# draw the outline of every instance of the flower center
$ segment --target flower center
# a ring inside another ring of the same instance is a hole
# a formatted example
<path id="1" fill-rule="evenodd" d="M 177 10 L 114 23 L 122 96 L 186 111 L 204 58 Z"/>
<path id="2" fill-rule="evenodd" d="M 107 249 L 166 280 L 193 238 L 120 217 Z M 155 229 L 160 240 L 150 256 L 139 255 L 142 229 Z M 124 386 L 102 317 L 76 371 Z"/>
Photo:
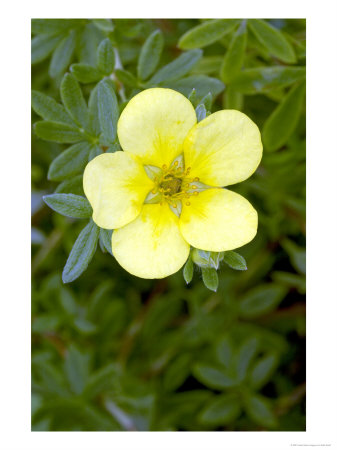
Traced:
<path id="1" fill-rule="evenodd" d="M 161 189 L 169 195 L 173 195 L 181 191 L 182 181 L 180 178 L 176 178 L 168 174 L 167 178 L 163 178 L 165 179 L 160 183 L 159 187 L 160 191 Z"/>

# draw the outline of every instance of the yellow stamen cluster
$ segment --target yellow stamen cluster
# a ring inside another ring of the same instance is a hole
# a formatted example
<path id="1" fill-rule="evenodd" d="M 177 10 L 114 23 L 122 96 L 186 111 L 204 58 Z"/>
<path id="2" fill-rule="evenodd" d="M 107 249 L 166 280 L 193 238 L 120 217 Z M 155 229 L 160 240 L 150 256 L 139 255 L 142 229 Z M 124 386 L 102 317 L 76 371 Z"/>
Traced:
<path id="1" fill-rule="evenodd" d="M 198 189 L 196 185 L 191 185 L 191 183 L 199 181 L 199 178 L 190 178 L 189 175 L 191 169 L 189 166 L 186 170 L 179 165 L 178 161 L 174 161 L 168 168 L 165 164 L 161 167 L 162 171 L 161 175 L 154 178 L 156 186 L 152 191 L 152 194 L 160 193 L 162 197 L 162 201 L 167 201 L 173 208 L 177 208 L 177 202 L 188 199 L 193 195 L 198 195 L 198 191 L 190 192 L 194 189 Z M 190 202 L 186 200 L 185 205 L 189 207 Z"/>

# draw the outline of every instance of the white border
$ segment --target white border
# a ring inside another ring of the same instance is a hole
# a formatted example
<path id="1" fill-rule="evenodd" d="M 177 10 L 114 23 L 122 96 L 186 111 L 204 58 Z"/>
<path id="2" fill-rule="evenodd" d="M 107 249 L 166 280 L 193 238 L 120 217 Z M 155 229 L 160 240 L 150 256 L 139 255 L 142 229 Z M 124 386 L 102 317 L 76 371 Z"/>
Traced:
<path id="1" fill-rule="evenodd" d="M 90 3 L 65 1 L 49 2 L 39 1 L 6 3 L 2 8 L 1 45 L 1 75 L 2 97 L 6 100 L 1 102 L 2 146 L 1 196 L 2 216 L 2 274 L 6 273 L 2 280 L 1 373 L 1 422 L 0 448 L 6 450 L 113 449 L 152 449 L 171 450 L 173 446 L 177 448 L 242 450 L 247 449 L 286 450 L 293 444 L 300 446 L 313 446 L 326 445 L 336 449 L 336 385 L 337 375 L 336 344 L 337 208 L 337 151 L 336 144 L 337 64 L 336 53 L 337 35 L 336 28 L 337 10 L 335 1 L 322 0 L 314 3 L 305 0 L 249 1 L 222 2 L 218 0 L 208 0 L 202 4 L 172 0 L 164 5 L 160 2 L 131 1 L 117 2 L 96 0 Z M 131 17 L 135 18 L 158 17 L 222 17 L 235 18 L 244 16 L 254 18 L 307 18 L 308 44 L 307 120 L 308 156 L 308 300 L 307 377 L 308 381 L 307 432 L 138 432 L 30 433 L 30 250 L 29 211 L 30 159 L 29 151 L 30 133 L 30 17 Z"/>

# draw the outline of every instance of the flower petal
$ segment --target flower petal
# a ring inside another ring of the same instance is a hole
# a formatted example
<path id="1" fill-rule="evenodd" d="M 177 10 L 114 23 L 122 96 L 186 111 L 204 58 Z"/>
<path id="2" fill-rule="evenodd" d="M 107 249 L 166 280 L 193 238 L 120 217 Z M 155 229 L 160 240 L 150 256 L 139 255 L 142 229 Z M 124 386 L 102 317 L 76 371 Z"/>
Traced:
<path id="1" fill-rule="evenodd" d="M 184 143 L 185 167 L 191 167 L 191 176 L 195 177 L 199 177 L 201 181 L 207 184 L 215 186 L 225 186 L 237 183 L 246 179 L 257 169 L 262 157 L 262 147 L 260 131 L 256 125 L 244 114 L 238 111 L 232 110 L 223 110 L 214 113 L 200 122 L 192 128 Z"/>
<path id="2" fill-rule="evenodd" d="M 149 191 L 153 188 L 154 184 L 148 177 L 143 167 L 135 156 L 120 151 L 113 153 L 101 154 L 89 162 L 84 171 L 83 183 L 84 191 L 93 209 L 93 219 L 96 224 L 102 228 L 111 229 L 122 227 L 136 218 L 141 210 L 142 205 Z"/>
<path id="3" fill-rule="evenodd" d="M 225 251 L 237 248 L 251 241 L 257 233 L 257 213 L 250 203 L 241 195 L 225 189 L 208 189 L 197 196 L 189 198 L 190 206 L 184 204 L 180 219 L 180 229 L 183 236 L 189 244 L 199 249 L 210 251 Z"/>
<path id="4" fill-rule="evenodd" d="M 188 132 L 196 124 L 196 115 L 193 107 L 190 101 L 181 94 L 171 89 L 157 88 L 152 88 L 143 91 L 132 98 L 123 111 L 118 122 L 118 135 L 121 146 L 126 151 L 138 155 L 142 160 L 144 164 L 150 164 L 160 167 L 165 164 L 169 165 L 175 157 L 182 153 L 182 148 L 183 142 Z"/>
<path id="5" fill-rule="evenodd" d="M 189 246 L 183 238 L 179 230 L 178 218 L 169 209 L 166 203 L 162 205 L 158 204 L 145 204 L 140 215 L 132 222 L 122 228 L 115 231 L 112 236 L 112 251 L 116 259 L 123 268 L 132 274 L 144 278 L 162 278 L 177 272 L 187 260 L 189 252 Z"/>

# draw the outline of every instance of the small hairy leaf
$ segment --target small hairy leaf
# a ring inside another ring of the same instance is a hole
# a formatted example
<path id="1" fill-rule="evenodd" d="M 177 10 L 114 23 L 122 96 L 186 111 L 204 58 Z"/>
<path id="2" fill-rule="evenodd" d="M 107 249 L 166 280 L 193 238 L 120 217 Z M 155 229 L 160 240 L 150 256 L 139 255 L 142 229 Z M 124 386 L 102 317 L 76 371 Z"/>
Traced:
<path id="1" fill-rule="evenodd" d="M 178 79 L 182 77 L 186 74 L 192 69 L 202 56 L 203 53 L 201 49 L 196 49 L 183 53 L 177 58 L 157 71 L 155 75 L 150 79 L 149 84 L 154 85 L 165 82 Z"/>
<path id="2" fill-rule="evenodd" d="M 46 35 L 62 34 L 66 32 L 72 28 L 79 27 L 87 21 L 84 19 L 31 19 L 31 29 L 32 33 L 37 34 L 48 34 Z"/>
<path id="3" fill-rule="evenodd" d="M 77 64 L 72 64 L 70 68 L 71 73 L 75 76 L 76 79 L 82 83 L 90 83 L 95 82 L 101 79 L 102 77 L 102 73 L 96 68 L 88 64 L 75 63 Z"/>
<path id="4" fill-rule="evenodd" d="M 283 99 L 275 109 L 264 124 L 262 132 L 262 136 L 264 144 L 267 150 L 273 151 L 278 149 L 285 144 L 294 131 L 298 123 L 301 114 L 305 92 L 305 83 L 301 83 L 301 84 L 294 86 Z"/>
<path id="5" fill-rule="evenodd" d="M 220 76 L 223 82 L 227 83 L 231 82 L 241 69 L 243 64 L 245 54 L 247 38 L 246 25 L 246 21 L 244 20 L 232 38 L 228 49 L 225 55 L 220 71 Z"/>
<path id="6" fill-rule="evenodd" d="M 223 255 L 223 261 L 229 266 L 233 269 L 238 270 L 247 270 L 247 267 L 245 259 L 239 254 L 233 251 L 225 251 Z"/>
<path id="7" fill-rule="evenodd" d="M 207 112 L 204 104 L 200 103 L 197 107 L 195 111 L 196 113 L 197 118 L 197 122 L 199 122 L 206 118 Z"/>
<path id="8" fill-rule="evenodd" d="M 205 286 L 209 289 L 215 292 L 217 291 L 219 281 L 217 272 L 214 268 L 202 267 L 202 278 Z"/>
<path id="9" fill-rule="evenodd" d="M 65 284 L 72 281 L 79 277 L 86 269 L 96 250 L 99 234 L 99 229 L 95 223 L 91 220 L 81 232 L 76 241 L 70 253 L 62 274 L 62 279 Z"/>
<path id="10" fill-rule="evenodd" d="M 108 76 L 113 72 L 115 64 L 115 55 L 113 46 L 109 38 L 105 38 L 100 44 L 97 51 L 97 67 L 103 74 Z"/>
<path id="11" fill-rule="evenodd" d="M 119 80 L 125 85 L 130 87 L 137 88 L 138 86 L 138 82 L 134 75 L 130 72 L 125 70 L 120 69 L 116 69 L 115 72 L 116 75 Z"/>
<path id="12" fill-rule="evenodd" d="M 72 74 L 68 73 L 63 76 L 60 90 L 62 101 L 65 107 L 69 114 L 76 123 L 81 127 L 86 128 L 88 124 L 89 120 L 88 109 L 78 82 Z"/>
<path id="13" fill-rule="evenodd" d="M 84 196 L 83 183 L 83 176 L 81 175 L 77 175 L 60 183 L 55 190 L 55 193 L 71 193 L 77 195 Z"/>
<path id="14" fill-rule="evenodd" d="M 76 41 L 76 33 L 73 29 L 67 37 L 66 37 L 59 43 L 52 56 L 50 65 L 49 70 L 49 75 L 54 78 L 63 73 L 67 68 L 71 61 L 73 53 L 75 49 Z"/>
<path id="15" fill-rule="evenodd" d="M 55 193 L 56 194 L 47 195 L 43 197 L 44 202 L 52 209 L 57 212 L 65 216 L 73 218 L 90 218 L 92 214 L 92 209 L 88 201 L 85 197 L 78 196 L 73 194 Z"/>
<path id="16" fill-rule="evenodd" d="M 81 134 L 79 130 L 72 126 L 64 123 L 60 123 L 52 121 L 39 121 L 34 124 L 34 129 L 37 136 L 45 140 L 57 142 L 62 143 L 74 143 L 83 140 L 83 134 Z"/>
<path id="17" fill-rule="evenodd" d="M 92 147 L 88 142 L 81 142 L 70 147 L 59 155 L 58 157 L 54 159 L 49 168 L 48 177 L 50 180 L 61 181 L 72 176 L 82 172 L 87 164 L 90 151 Z"/>
<path id="18" fill-rule="evenodd" d="M 164 44 L 163 33 L 159 30 L 155 30 L 146 40 L 144 44 L 141 49 L 138 61 L 137 68 L 137 72 L 139 79 L 144 80 L 148 78 L 154 71 L 158 65 L 163 48 Z"/>
<path id="19" fill-rule="evenodd" d="M 214 99 L 218 94 L 222 92 L 225 86 L 221 81 L 215 78 L 209 77 L 205 75 L 192 75 L 175 81 L 166 82 L 162 84 L 163 87 L 167 87 L 176 90 L 181 93 L 187 97 L 191 92 L 194 88 L 196 92 L 196 96 L 195 100 L 198 104 L 204 96 L 210 93 Z"/>
<path id="20" fill-rule="evenodd" d="M 52 98 L 43 93 L 33 90 L 31 99 L 32 103 L 32 107 L 36 113 L 44 119 L 61 123 L 65 123 L 71 125 L 76 126 L 74 122 L 68 114 L 63 106 L 57 102 Z"/>
<path id="21" fill-rule="evenodd" d="M 113 230 L 109 230 L 101 228 L 100 231 L 100 237 L 106 250 L 112 255 L 111 240 Z"/>
<path id="22" fill-rule="evenodd" d="M 189 30 L 179 39 L 178 43 L 178 47 L 185 50 L 190 49 L 201 48 L 209 45 L 215 42 L 220 39 L 226 34 L 231 32 L 237 24 L 239 20 L 233 19 L 215 19 L 213 20 L 209 20 Z"/>
<path id="23" fill-rule="evenodd" d="M 277 57 L 282 61 L 288 63 L 296 63 L 296 56 L 293 48 L 289 41 L 285 37 L 282 32 L 271 25 L 264 20 L 258 19 L 250 19 L 248 22 L 249 27 L 254 34 L 257 39 L 272 55 Z"/>
<path id="24" fill-rule="evenodd" d="M 191 281 L 193 277 L 194 267 L 191 257 L 189 257 L 184 267 L 183 272 L 184 279 L 187 285 L 188 284 L 191 282 Z"/>
<path id="25" fill-rule="evenodd" d="M 275 66 L 273 67 L 258 67 L 244 70 L 233 80 L 232 85 L 236 90 L 249 95 L 267 92 L 274 89 L 277 89 L 288 86 L 305 78 L 305 67 L 293 67 Z"/>
<path id="26" fill-rule="evenodd" d="M 31 42 L 31 64 L 35 64 L 42 61 L 48 57 L 56 47 L 61 40 L 63 38 L 59 36 L 39 35 L 33 38 Z"/>
<path id="27" fill-rule="evenodd" d="M 113 31 L 114 29 L 114 25 L 111 19 L 94 19 L 93 22 L 95 26 L 101 30 L 106 33 L 109 33 Z"/>
<path id="28" fill-rule="evenodd" d="M 102 80 L 98 85 L 98 89 L 97 93 L 98 103 L 99 120 L 101 129 L 104 137 L 109 143 L 113 143 L 115 141 L 117 133 L 117 123 L 119 115 L 119 111 L 117 99 L 114 91 L 112 81 L 110 80 Z"/>

